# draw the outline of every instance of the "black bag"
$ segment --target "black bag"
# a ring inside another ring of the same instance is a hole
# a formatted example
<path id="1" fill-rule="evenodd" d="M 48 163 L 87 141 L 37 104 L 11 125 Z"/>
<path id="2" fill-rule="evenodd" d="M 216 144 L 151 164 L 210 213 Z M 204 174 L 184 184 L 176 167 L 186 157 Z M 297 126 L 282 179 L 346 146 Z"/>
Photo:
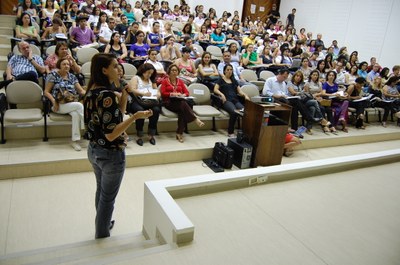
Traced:
<path id="1" fill-rule="evenodd" d="M 213 151 L 212 159 L 222 167 L 226 169 L 228 169 L 232 168 L 234 151 L 223 143 L 221 142 L 216 142 Z"/>
<path id="2" fill-rule="evenodd" d="M 310 100 L 314 99 L 312 94 L 308 92 L 304 92 L 304 91 L 298 94 L 300 97 L 301 102 L 304 103 L 308 102 Z"/>

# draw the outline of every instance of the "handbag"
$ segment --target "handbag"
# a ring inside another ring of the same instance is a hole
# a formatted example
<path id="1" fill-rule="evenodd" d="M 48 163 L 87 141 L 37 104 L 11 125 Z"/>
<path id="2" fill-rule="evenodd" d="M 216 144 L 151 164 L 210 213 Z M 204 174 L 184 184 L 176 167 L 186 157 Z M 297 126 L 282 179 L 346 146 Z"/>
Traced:
<path id="1" fill-rule="evenodd" d="M 79 96 L 78 95 L 71 92 L 65 87 L 60 87 L 60 89 L 58 92 L 55 101 L 62 104 L 73 102 L 77 102 L 79 100 Z"/>
<path id="2" fill-rule="evenodd" d="M 310 100 L 314 99 L 311 93 L 307 92 L 303 92 L 305 91 L 302 92 L 298 94 L 300 96 L 300 100 L 304 103 L 308 102 Z"/>
<path id="3" fill-rule="evenodd" d="M 160 105 L 160 101 L 157 99 L 152 99 L 146 98 L 135 96 L 134 95 L 134 100 L 140 105 L 145 108 L 152 108 Z"/>
<path id="4" fill-rule="evenodd" d="M 225 145 L 224 143 L 220 142 L 216 142 L 214 147 L 213 152 L 212 158 L 217 164 L 226 169 L 228 169 L 232 168 L 234 151 L 233 149 Z"/>
<path id="5" fill-rule="evenodd" d="M 330 99 L 321 99 L 320 104 L 322 106 L 326 107 L 330 107 L 332 103 L 332 100 Z"/>

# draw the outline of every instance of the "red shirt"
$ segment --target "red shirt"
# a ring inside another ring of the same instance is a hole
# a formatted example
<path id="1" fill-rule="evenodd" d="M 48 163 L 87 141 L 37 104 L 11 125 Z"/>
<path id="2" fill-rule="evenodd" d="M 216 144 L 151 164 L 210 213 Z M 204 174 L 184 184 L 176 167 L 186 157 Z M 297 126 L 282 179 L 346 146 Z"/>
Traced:
<path id="1" fill-rule="evenodd" d="M 182 80 L 178 78 L 177 79 L 177 83 L 175 87 L 172 83 L 171 83 L 169 78 L 165 78 L 161 83 L 161 85 L 160 89 L 162 98 L 164 103 L 165 103 L 169 102 L 170 94 L 173 93 L 179 93 L 184 94 L 187 96 L 189 96 L 189 92 L 186 87 L 186 86 Z"/>

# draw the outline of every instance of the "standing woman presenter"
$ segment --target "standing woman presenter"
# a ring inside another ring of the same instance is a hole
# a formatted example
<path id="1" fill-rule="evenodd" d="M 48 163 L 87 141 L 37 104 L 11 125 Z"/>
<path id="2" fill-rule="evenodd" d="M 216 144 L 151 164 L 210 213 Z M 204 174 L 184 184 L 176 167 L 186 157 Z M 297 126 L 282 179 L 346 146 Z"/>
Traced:
<path id="1" fill-rule="evenodd" d="M 111 84 L 118 79 L 118 62 L 115 55 L 99 53 L 92 58 L 91 65 L 91 75 L 84 101 L 84 119 L 88 138 L 90 142 L 88 148 L 88 158 L 93 167 L 96 178 L 97 186 L 95 198 L 96 215 L 95 224 L 95 238 L 104 238 L 110 236 L 110 229 L 113 227 L 112 216 L 115 200 L 119 190 L 125 168 L 125 149 L 127 141 L 127 136 L 125 132 L 132 123 L 137 119 L 141 119 L 146 118 L 152 115 L 152 110 L 140 111 L 131 116 L 127 119 L 123 120 L 123 113 L 126 107 L 127 91 L 123 89 L 121 98 L 118 98 Z"/>

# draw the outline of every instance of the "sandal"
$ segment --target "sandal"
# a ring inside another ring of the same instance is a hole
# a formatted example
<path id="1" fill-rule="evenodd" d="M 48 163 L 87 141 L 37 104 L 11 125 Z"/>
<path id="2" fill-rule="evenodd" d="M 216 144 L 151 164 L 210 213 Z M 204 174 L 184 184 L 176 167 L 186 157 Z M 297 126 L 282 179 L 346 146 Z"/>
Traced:
<path id="1" fill-rule="evenodd" d="M 322 128 L 324 133 L 327 134 L 331 131 L 330 130 L 328 126 L 323 126 Z"/>
<path id="2" fill-rule="evenodd" d="M 176 139 L 181 143 L 183 143 L 184 142 L 183 135 L 179 134 L 176 134 Z"/>
<path id="3" fill-rule="evenodd" d="M 347 126 L 347 124 L 345 120 L 343 119 L 339 119 L 340 124 L 341 122 L 342 128 L 341 130 L 344 132 L 348 133 L 348 130 L 346 126 Z"/>
<path id="4" fill-rule="evenodd" d="M 333 134 L 338 135 L 338 133 L 335 128 L 336 127 L 330 127 L 330 132 Z"/>

